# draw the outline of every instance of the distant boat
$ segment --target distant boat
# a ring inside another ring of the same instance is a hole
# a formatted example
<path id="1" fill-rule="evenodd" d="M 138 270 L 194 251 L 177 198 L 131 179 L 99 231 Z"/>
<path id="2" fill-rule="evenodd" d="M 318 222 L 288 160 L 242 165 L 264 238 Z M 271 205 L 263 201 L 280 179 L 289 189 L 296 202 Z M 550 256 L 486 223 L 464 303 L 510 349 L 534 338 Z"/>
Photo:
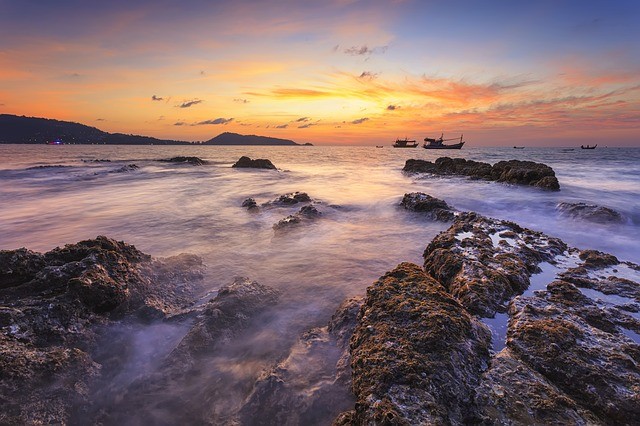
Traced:
<path id="1" fill-rule="evenodd" d="M 48 141 L 47 144 L 50 145 L 62 145 L 65 143 L 59 138 L 56 139 L 52 141 Z"/>
<path id="2" fill-rule="evenodd" d="M 585 147 L 585 145 L 581 145 L 581 149 L 595 149 L 597 146 L 597 144 L 593 146 L 586 145 Z"/>
<path id="3" fill-rule="evenodd" d="M 418 143 L 414 140 L 409 140 L 406 138 L 404 139 L 397 139 L 393 145 L 392 146 L 396 148 L 413 148 L 417 147 L 419 143 Z"/>
<path id="4" fill-rule="evenodd" d="M 381 145 L 376 145 L 376 148 L 382 148 L 385 146 Z"/>
<path id="5" fill-rule="evenodd" d="M 447 145 L 443 143 L 445 141 L 456 140 L 459 138 L 448 139 L 444 139 L 441 133 L 441 137 L 437 139 L 431 138 L 424 138 L 425 144 L 423 144 L 423 148 L 428 149 L 461 149 L 465 142 L 462 140 L 464 135 L 461 135 L 459 143 Z"/>
<path id="6" fill-rule="evenodd" d="M 570 152 L 575 150 L 573 148 L 569 148 L 567 149 L 561 149 L 561 152 Z"/>
<path id="7" fill-rule="evenodd" d="M 525 149 L 525 148 L 524 146 L 520 147 L 518 146 L 513 146 L 514 149 Z"/>

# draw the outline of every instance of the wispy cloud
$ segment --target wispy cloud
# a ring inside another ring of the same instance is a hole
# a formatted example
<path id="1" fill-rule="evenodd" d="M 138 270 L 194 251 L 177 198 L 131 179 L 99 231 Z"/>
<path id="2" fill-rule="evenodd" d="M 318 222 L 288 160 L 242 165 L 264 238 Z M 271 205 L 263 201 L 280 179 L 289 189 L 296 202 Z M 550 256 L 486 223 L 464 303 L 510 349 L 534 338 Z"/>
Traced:
<path id="1" fill-rule="evenodd" d="M 377 78 L 379 74 L 378 73 L 374 73 L 367 71 L 363 71 L 358 77 L 358 79 L 371 81 Z"/>
<path id="2" fill-rule="evenodd" d="M 386 110 L 393 111 L 401 108 L 399 107 L 401 106 L 391 104 L 386 107 Z"/>
<path id="3" fill-rule="evenodd" d="M 281 125 L 275 126 L 275 128 L 282 129 L 284 129 L 288 127 L 288 124 L 283 124 Z"/>
<path id="4" fill-rule="evenodd" d="M 368 56 L 372 54 L 380 54 L 385 53 L 389 46 L 382 46 L 370 48 L 366 45 L 360 46 L 353 46 L 349 48 L 344 49 L 344 53 L 348 55 L 355 56 Z"/>
<path id="5" fill-rule="evenodd" d="M 104 118 L 97 118 L 95 121 L 99 122 L 106 121 Z"/>
<path id="6" fill-rule="evenodd" d="M 297 127 L 300 129 L 308 128 L 317 124 L 313 123 L 306 123 L 304 124 L 303 124 Z"/>
<path id="7" fill-rule="evenodd" d="M 309 117 L 301 117 L 294 121 L 297 122 L 306 122 L 311 120 L 311 118 Z"/>
<path id="8" fill-rule="evenodd" d="M 369 118 L 365 117 L 363 118 L 357 119 L 352 121 L 351 124 L 360 124 L 364 123 L 364 122 L 369 120 Z"/>
<path id="9" fill-rule="evenodd" d="M 199 104 L 203 102 L 203 100 L 195 99 L 194 100 L 184 101 L 176 107 L 183 108 L 188 108 L 194 105 L 195 105 Z"/>
<path id="10" fill-rule="evenodd" d="M 165 99 L 162 97 L 160 97 L 156 95 L 152 95 L 151 100 L 154 101 L 162 101 Z"/>
<path id="11" fill-rule="evenodd" d="M 235 102 L 246 104 L 250 102 L 249 100 L 242 98 L 236 98 L 232 100 Z"/>
<path id="12" fill-rule="evenodd" d="M 175 124 L 174 122 L 174 126 L 183 126 L 187 124 L 188 123 L 182 122 L 176 122 Z"/>
<path id="13" fill-rule="evenodd" d="M 215 118 L 217 119 L 207 120 L 195 123 L 192 125 L 219 125 L 221 124 L 225 125 L 234 120 L 233 118 L 227 118 L 229 119 L 223 118 Z"/>

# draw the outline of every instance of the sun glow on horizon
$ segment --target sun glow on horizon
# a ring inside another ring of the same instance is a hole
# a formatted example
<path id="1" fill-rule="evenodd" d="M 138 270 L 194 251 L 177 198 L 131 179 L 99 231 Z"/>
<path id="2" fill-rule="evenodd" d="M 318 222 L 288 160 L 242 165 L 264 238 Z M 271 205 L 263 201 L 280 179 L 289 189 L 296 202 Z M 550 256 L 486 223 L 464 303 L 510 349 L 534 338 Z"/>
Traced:
<path id="1" fill-rule="evenodd" d="M 326 7 L 282 1 L 276 5 L 247 1 L 216 7 L 205 2 L 194 1 L 191 9 L 180 9 L 170 1 L 163 5 L 146 1 L 135 7 L 100 5 L 102 13 L 64 0 L 57 9 L 46 7 L 39 13 L 21 4 L 0 5 L 0 113 L 47 117 L 93 125 L 105 131 L 142 134 L 161 138 L 202 141 L 225 131 L 258 134 L 315 143 L 380 144 L 405 135 L 416 139 L 442 131 L 472 135 L 476 145 L 513 144 L 514 138 L 544 145 L 569 140 L 595 140 L 614 132 L 623 145 L 640 145 L 640 51 L 630 32 L 638 36 L 633 17 L 639 15 L 640 6 L 603 9 L 588 4 L 578 10 L 557 9 L 543 3 L 497 10 L 495 18 L 468 5 L 466 11 L 433 2 L 330 2 Z M 56 22 L 60 32 L 43 31 L 42 22 Z M 531 31 L 544 22 L 548 33 L 532 37 Z"/>

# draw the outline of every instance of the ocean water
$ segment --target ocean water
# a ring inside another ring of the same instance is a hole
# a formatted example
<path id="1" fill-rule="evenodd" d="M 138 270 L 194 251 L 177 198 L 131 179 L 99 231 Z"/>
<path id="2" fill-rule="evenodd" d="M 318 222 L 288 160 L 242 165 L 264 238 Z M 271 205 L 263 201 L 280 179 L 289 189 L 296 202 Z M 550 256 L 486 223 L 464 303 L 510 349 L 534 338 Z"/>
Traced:
<path id="1" fill-rule="evenodd" d="M 326 324 L 339 303 L 347 296 L 363 295 L 367 286 L 402 261 L 422 263 L 421 253 L 432 238 L 449 226 L 397 207 L 404 193 L 420 191 L 442 199 L 459 210 L 472 210 L 491 217 L 506 219 L 561 239 L 573 247 L 595 249 L 614 254 L 620 259 L 640 263 L 640 149 L 604 148 L 568 151 L 558 148 L 467 148 L 457 151 L 363 147 L 281 147 L 18 145 L 0 145 L 0 249 L 28 248 L 38 252 L 102 235 L 129 243 L 152 256 L 163 257 L 186 252 L 201 256 L 208 268 L 202 295 L 230 283 L 235 276 L 245 276 L 283 292 L 277 316 L 243 344 L 242 350 L 230 351 L 223 363 L 238 366 L 236 380 L 252 380 L 286 353 L 301 331 Z M 554 168 L 562 189 L 558 192 L 452 177 L 442 178 L 403 174 L 401 170 L 407 158 L 434 159 L 446 155 L 493 163 L 501 160 L 518 159 L 542 162 Z M 253 214 L 240 206 L 250 196 L 261 204 L 293 191 L 307 192 L 316 202 L 322 218 L 284 233 L 274 233 L 273 224 L 300 209 L 296 206 L 268 209 Z M 582 202 L 609 207 L 623 214 L 624 224 L 598 224 L 564 215 L 555 208 L 559 202 Z M 280 170 L 234 169 L 230 167 L 241 156 L 270 159 Z M 203 166 L 157 162 L 177 155 L 197 156 L 210 162 Z M 119 174 L 113 171 L 134 163 L 140 168 Z M 140 331 L 142 341 L 155 341 Z"/>

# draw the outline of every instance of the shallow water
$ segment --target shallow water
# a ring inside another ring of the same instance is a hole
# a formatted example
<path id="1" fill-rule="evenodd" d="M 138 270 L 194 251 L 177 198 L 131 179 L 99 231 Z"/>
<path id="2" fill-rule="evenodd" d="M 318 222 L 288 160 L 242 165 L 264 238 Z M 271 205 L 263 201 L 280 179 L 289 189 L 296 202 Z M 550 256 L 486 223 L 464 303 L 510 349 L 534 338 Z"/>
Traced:
<path id="1" fill-rule="evenodd" d="M 421 254 L 430 240 L 449 226 L 397 207 L 403 193 L 420 191 L 445 200 L 456 208 L 508 220 L 562 239 L 573 247 L 598 249 L 616 255 L 619 259 L 640 263 L 640 167 L 640 149 L 602 149 L 566 152 L 556 149 L 469 148 L 454 152 L 432 152 L 423 150 L 364 147 L 285 147 L 0 145 L 0 249 L 26 248 L 41 251 L 101 235 L 124 241 L 156 257 L 188 252 L 200 255 L 208 267 L 203 294 L 230 283 L 234 276 L 246 276 L 284 292 L 278 315 L 259 333 L 244 344 L 257 346 L 230 351 L 224 362 L 236 366 L 249 377 L 257 374 L 268 362 L 249 362 L 280 357 L 300 332 L 314 326 L 325 325 L 338 304 L 347 296 L 363 294 L 368 285 L 403 260 L 422 264 Z M 445 155 L 489 162 L 512 159 L 543 162 L 554 168 L 562 189 L 557 192 L 466 179 L 407 176 L 400 171 L 408 158 L 433 159 Z M 271 226 L 295 211 L 300 207 L 283 207 L 252 214 L 239 206 L 245 198 L 253 197 L 260 204 L 292 191 L 304 191 L 321 203 L 316 206 L 324 213 L 318 221 L 277 236 Z M 608 225 L 582 221 L 555 211 L 558 202 L 585 202 L 613 208 L 625 216 L 625 224 Z M 230 167 L 241 155 L 270 159 L 280 171 L 234 169 Z M 154 161 L 179 155 L 197 156 L 211 162 L 203 167 Z M 124 174 L 112 172 L 130 163 L 140 167 Z M 156 341 L 137 334 L 138 341 Z"/>

